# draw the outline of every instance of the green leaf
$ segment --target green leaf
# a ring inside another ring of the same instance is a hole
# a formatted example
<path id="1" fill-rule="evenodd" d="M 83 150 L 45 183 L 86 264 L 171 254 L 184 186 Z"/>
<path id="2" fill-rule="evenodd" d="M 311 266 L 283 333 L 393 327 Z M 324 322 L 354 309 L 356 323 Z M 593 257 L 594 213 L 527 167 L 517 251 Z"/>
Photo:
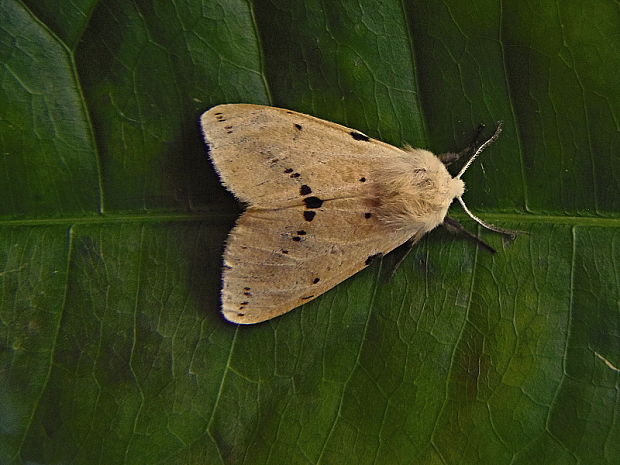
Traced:
<path id="1" fill-rule="evenodd" d="M 0 463 L 212 464 L 614 464 L 620 462 L 620 253 L 620 162 L 619 12 L 615 3 L 591 0 L 552 2 L 349 0 L 230 0 L 120 1 L 0 0 L 0 175 Z M 240 206 L 224 191 L 207 159 L 197 120 L 206 108 L 226 102 L 250 102 L 290 108 L 353 127 L 392 144 L 425 146 L 437 153 L 463 148 L 478 124 L 505 120 L 505 134 L 466 174 L 468 206 L 489 222 L 530 232 L 509 245 L 492 233 L 478 231 L 500 251 L 494 256 L 440 230 L 429 233 L 388 284 L 380 279 L 388 261 L 374 265 L 303 307 L 264 324 L 237 328 L 219 316 L 220 255 Z"/>

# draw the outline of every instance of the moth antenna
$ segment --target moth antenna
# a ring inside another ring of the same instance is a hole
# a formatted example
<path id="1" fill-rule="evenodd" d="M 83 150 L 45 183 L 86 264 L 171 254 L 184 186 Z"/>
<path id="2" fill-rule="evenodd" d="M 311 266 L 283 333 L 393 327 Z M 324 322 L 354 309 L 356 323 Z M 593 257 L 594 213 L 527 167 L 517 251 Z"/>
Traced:
<path id="1" fill-rule="evenodd" d="M 509 236 L 513 239 L 519 234 L 527 234 L 527 231 L 513 230 L 507 229 L 496 226 L 485 222 L 478 217 L 469 210 L 461 196 L 457 197 L 457 198 L 462 207 L 468 216 L 482 226 L 489 230 L 503 234 Z"/>
<path id="2" fill-rule="evenodd" d="M 503 121 L 498 121 L 495 132 L 491 137 L 481 144 L 475 152 L 471 157 L 465 164 L 455 178 L 460 179 L 461 177 L 468 168 L 479 155 L 483 151 L 498 138 L 502 131 L 503 127 Z"/>

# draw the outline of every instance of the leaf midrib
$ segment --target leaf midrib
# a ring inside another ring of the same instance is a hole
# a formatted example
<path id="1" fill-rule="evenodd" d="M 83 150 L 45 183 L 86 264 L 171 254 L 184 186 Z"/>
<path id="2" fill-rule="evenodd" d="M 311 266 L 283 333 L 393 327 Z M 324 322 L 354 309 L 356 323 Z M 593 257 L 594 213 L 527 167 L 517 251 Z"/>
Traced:
<path id="1" fill-rule="evenodd" d="M 229 223 L 238 217 L 237 213 L 223 212 L 215 212 L 175 213 L 165 212 L 167 213 L 123 214 L 113 214 L 73 217 L 43 218 L 4 220 L 0 220 L 0 227 L 60 225 L 89 224 L 140 223 L 185 222 L 209 222 L 215 224 Z M 566 216 L 549 214 L 545 215 L 541 214 L 497 213 L 478 211 L 485 220 L 494 223 L 551 224 L 581 226 L 616 227 L 620 227 L 620 217 L 586 216 Z M 461 213 L 451 212 L 451 216 L 465 221 L 469 218 Z"/>

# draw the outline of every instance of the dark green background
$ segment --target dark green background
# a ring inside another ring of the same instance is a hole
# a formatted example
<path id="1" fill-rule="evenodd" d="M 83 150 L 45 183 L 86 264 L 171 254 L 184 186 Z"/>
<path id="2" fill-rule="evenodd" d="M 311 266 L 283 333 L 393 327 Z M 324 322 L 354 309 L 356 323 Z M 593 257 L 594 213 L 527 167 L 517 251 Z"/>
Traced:
<path id="1" fill-rule="evenodd" d="M 245 0 L 0 0 L 0 464 L 89 464 L 611 464 L 620 463 L 620 215 L 620 15 L 617 2 L 596 0 L 554 1 Z M 494 256 L 440 230 L 428 235 L 388 285 L 380 280 L 383 262 L 366 270 L 315 301 L 280 318 L 254 327 L 235 327 L 218 316 L 219 260 L 225 237 L 240 208 L 220 185 L 206 157 L 197 122 L 202 111 L 224 102 L 248 102 L 287 107 L 354 127 L 392 144 L 423 146 L 438 152 L 462 148 L 479 122 L 506 121 L 503 137 L 466 174 L 468 206 L 490 222 L 531 232 L 508 246 L 495 233 L 480 233 L 500 251 Z"/>

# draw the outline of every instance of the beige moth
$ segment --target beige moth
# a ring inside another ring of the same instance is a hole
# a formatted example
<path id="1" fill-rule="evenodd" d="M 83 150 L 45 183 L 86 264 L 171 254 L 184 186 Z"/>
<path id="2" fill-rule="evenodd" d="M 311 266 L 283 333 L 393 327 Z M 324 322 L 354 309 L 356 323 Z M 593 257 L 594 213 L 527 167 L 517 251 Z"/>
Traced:
<path id="1" fill-rule="evenodd" d="M 212 107 L 201 116 L 201 126 L 211 159 L 223 185 L 247 206 L 229 235 L 224 253 L 221 296 L 223 317 L 232 322 L 242 324 L 258 323 L 283 314 L 317 297 L 367 266 L 376 258 L 386 254 L 407 241 L 415 243 L 426 233 L 443 222 L 452 201 L 456 198 L 476 221 L 498 232 L 513 232 L 486 224 L 470 213 L 461 198 L 465 188 L 460 176 L 479 153 L 499 135 L 500 126 L 493 137 L 482 144 L 456 177 L 450 175 L 441 159 L 426 150 L 410 148 L 401 149 L 371 138 L 358 131 L 314 117 L 285 109 L 249 104 L 228 104 Z"/>

